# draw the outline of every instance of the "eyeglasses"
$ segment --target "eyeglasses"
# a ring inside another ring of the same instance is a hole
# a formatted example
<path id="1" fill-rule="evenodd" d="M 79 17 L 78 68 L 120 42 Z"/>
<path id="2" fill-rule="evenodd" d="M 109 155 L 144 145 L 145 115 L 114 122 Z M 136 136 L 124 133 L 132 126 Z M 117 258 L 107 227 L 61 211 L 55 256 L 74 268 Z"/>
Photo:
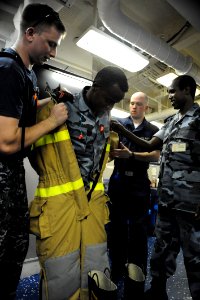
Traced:
<path id="1" fill-rule="evenodd" d="M 46 23 L 52 23 L 56 21 L 59 21 L 60 22 L 59 14 L 57 12 L 53 12 L 49 14 L 48 14 L 45 16 L 43 16 L 36 21 L 32 26 L 31 24 L 31 27 L 35 27 L 39 25 L 39 24 Z"/>

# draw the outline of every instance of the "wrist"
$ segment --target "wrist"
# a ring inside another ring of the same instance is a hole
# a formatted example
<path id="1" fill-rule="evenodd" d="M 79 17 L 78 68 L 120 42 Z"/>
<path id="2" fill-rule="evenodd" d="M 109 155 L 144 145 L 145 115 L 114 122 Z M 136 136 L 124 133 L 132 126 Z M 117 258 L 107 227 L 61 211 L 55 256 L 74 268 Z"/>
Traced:
<path id="1" fill-rule="evenodd" d="M 133 151 L 132 153 L 131 151 L 130 156 L 132 159 L 135 159 L 135 155 Z"/>
<path id="2" fill-rule="evenodd" d="M 58 126 L 57 123 L 56 117 L 54 115 L 50 115 L 45 121 L 46 121 L 47 125 L 49 131 L 53 130 Z"/>

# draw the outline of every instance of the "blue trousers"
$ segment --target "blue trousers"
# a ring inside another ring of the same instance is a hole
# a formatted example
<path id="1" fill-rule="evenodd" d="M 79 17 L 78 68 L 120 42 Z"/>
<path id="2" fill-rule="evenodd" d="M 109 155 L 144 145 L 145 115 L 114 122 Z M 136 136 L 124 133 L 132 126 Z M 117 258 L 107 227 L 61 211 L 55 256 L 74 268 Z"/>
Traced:
<path id="1" fill-rule="evenodd" d="M 152 278 L 156 277 L 159 278 L 163 277 L 168 278 L 174 274 L 176 270 L 176 259 L 179 253 L 180 249 L 182 249 L 189 287 L 192 298 L 196 300 L 200 299 L 200 220 L 195 219 L 194 214 L 184 212 L 176 211 L 172 209 L 163 208 L 159 208 L 157 218 L 155 231 L 156 237 L 154 248 L 150 262 Z"/>

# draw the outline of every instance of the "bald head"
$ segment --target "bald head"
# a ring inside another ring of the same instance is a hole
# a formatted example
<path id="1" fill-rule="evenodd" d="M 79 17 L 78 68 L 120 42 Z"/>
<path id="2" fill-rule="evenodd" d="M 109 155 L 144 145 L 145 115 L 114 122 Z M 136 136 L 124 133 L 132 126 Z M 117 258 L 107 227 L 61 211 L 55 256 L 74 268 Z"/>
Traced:
<path id="1" fill-rule="evenodd" d="M 136 99 L 143 101 L 147 104 L 148 104 L 148 98 L 146 94 L 142 92 L 137 92 L 133 94 L 132 93 L 131 100 L 129 101 L 134 101 Z"/>
<path id="2" fill-rule="evenodd" d="M 130 104 L 129 109 L 130 107 L 130 113 L 134 121 L 140 123 L 144 119 L 145 113 L 148 107 L 148 98 L 146 94 L 142 92 L 137 92 L 132 95 L 130 100 Z"/>

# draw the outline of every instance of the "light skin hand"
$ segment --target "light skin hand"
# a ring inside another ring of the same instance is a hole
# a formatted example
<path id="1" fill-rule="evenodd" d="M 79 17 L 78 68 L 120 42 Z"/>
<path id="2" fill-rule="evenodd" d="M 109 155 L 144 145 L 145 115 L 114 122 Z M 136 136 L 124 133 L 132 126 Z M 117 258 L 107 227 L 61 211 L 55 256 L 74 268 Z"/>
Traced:
<path id="1" fill-rule="evenodd" d="M 60 125 L 61 125 L 67 120 L 68 116 L 68 112 L 67 108 L 65 104 L 61 102 L 62 103 L 56 104 L 52 109 L 49 118 L 48 118 L 50 122 L 51 122 L 54 127 L 55 125 L 55 127 L 51 129 L 53 129 Z"/>
<path id="2" fill-rule="evenodd" d="M 121 143 L 120 142 L 121 149 L 113 149 L 115 150 L 111 151 L 110 156 L 112 159 L 115 158 L 127 159 L 128 158 L 133 157 L 133 153 L 134 155 L 134 159 L 141 161 L 150 162 L 156 162 L 158 161 L 160 156 L 160 152 L 159 150 L 155 150 L 150 152 L 132 152 L 125 146 Z"/>
<path id="3" fill-rule="evenodd" d="M 120 142 L 121 148 L 122 149 L 115 149 L 110 153 L 112 157 L 117 158 L 128 158 L 132 156 L 132 152 L 125 146 L 121 143 Z"/>
<path id="4" fill-rule="evenodd" d="M 32 144 L 44 135 L 48 133 L 57 127 L 61 125 L 67 120 L 68 116 L 68 112 L 67 108 L 63 103 L 59 103 L 52 108 L 50 115 L 48 118 L 32 126 L 25 129 L 25 147 L 29 146 Z M 14 118 L 0 116 L 0 152 L 1 152 L 7 155 L 15 153 L 21 149 L 21 129 L 19 126 L 19 120 Z"/>

